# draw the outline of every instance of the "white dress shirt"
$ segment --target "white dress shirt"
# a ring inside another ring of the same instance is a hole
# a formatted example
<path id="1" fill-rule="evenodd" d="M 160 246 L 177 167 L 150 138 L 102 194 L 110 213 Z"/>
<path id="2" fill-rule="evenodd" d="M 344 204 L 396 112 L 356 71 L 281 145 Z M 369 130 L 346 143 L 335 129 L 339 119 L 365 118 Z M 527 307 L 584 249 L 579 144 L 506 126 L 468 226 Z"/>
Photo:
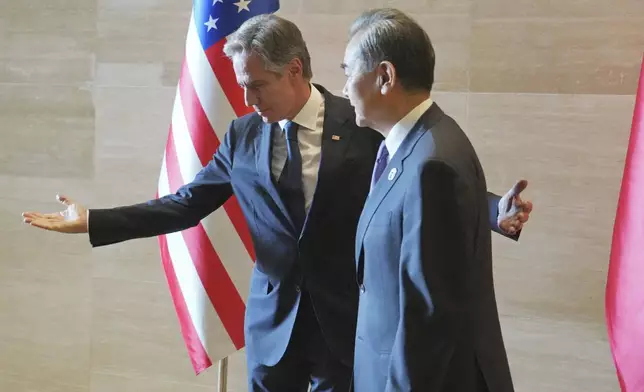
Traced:
<path id="1" fill-rule="evenodd" d="M 385 139 L 385 144 L 389 154 L 388 158 L 388 162 L 390 161 L 399 148 L 403 141 L 422 116 L 431 106 L 433 102 L 431 98 L 428 98 L 413 109 L 397 123 L 390 130 Z"/>
<path id="2" fill-rule="evenodd" d="M 297 134 L 302 160 L 303 187 L 306 212 L 308 213 L 316 187 L 321 156 L 324 115 L 324 96 L 311 84 L 311 95 L 301 110 L 292 121 L 300 125 Z M 272 149 L 271 171 L 275 180 L 279 179 L 287 159 L 287 146 L 283 129 L 288 120 L 280 120 L 279 124 L 282 132 L 273 132 Z"/>

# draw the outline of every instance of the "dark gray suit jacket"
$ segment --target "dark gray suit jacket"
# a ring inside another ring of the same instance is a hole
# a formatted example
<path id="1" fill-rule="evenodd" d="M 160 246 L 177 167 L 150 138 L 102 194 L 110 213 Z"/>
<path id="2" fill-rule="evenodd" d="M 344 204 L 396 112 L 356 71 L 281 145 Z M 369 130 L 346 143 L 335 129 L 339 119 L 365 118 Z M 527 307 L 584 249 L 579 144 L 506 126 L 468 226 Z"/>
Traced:
<path id="1" fill-rule="evenodd" d="M 489 204 L 485 176 L 474 149 L 459 126 L 434 103 L 407 136 L 385 170 L 380 180 L 368 198 L 358 225 L 356 248 L 357 274 L 360 290 L 355 356 L 355 392 L 397 392 L 406 391 L 429 392 L 512 392 L 513 387 L 500 327 L 493 284 Z"/>

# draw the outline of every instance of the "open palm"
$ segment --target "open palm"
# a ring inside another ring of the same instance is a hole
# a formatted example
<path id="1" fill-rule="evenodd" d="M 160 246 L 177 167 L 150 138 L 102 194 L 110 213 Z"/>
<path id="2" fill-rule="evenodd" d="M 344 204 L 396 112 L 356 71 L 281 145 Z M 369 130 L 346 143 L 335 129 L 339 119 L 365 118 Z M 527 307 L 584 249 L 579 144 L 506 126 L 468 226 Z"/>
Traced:
<path id="1" fill-rule="evenodd" d="M 81 205 L 76 203 L 64 196 L 57 196 L 57 200 L 61 203 L 66 206 L 66 210 L 55 213 L 25 212 L 22 214 L 25 223 L 42 229 L 64 233 L 85 233 L 88 231 L 87 224 L 87 209 Z"/>

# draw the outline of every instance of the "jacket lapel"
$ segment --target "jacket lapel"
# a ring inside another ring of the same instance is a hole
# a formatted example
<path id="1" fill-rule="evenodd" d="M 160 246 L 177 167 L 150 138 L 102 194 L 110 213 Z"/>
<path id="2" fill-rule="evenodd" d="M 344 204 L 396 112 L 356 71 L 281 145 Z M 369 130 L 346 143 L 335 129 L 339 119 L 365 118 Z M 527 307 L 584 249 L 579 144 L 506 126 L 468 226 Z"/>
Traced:
<path id="1" fill-rule="evenodd" d="M 443 114 L 442 111 L 434 102 L 431 107 L 424 113 L 414 127 L 405 138 L 394 156 L 388 164 L 378 182 L 367 199 L 359 221 L 357 232 L 356 241 L 355 254 L 358 271 L 360 270 L 360 255 L 365 234 L 373 217 L 384 199 L 402 175 L 405 168 L 404 164 L 406 159 L 412 152 L 416 144 L 422 135 L 433 127 L 440 119 Z M 414 168 L 408 168 L 410 171 Z"/>
<path id="2" fill-rule="evenodd" d="M 396 183 L 401 176 L 404 170 L 404 159 L 408 156 L 411 151 L 403 151 L 402 148 L 407 143 L 403 142 L 399 150 L 388 164 L 376 185 L 367 199 L 359 221 L 356 240 L 356 261 L 359 265 L 360 254 L 365 234 L 368 227 L 375 213 L 385 197 Z M 424 132 L 411 132 L 405 140 L 406 142 L 410 137 L 414 137 L 414 143 Z"/>
<path id="3" fill-rule="evenodd" d="M 324 96 L 325 102 L 320 164 L 318 171 L 317 182 L 312 202 L 303 227 L 302 234 L 306 230 L 308 219 L 314 210 L 320 182 L 323 181 L 333 181 L 332 176 L 343 162 L 350 140 L 352 129 L 343 126 L 351 118 L 347 116 L 346 104 L 319 85 L 315 85 Z"/>
<path id="4" fill-rule="evenodd" d="M 352 130 L 343 125 L 349 120 L 345 109 L 339 105 L 338 98 L 333 96 L 325 91 L 325 110 L 323 130 L 321 159 L 319 171 L 319 177 L 335 173 L 337 169 L 342 163 L 349 144 Z"/>
<path id="5" fill-rule="evenodd" d="M 353 109 L 341 99 L 331 94 L 321 86 L 317 84 L 313 85 L 324 95 L 325 102 L 321 154 L 316 187 L 308 214 L 305 219 L 304 225 L 301 233 L 297 233 L 296 237 L 301 237 L 307 227 L 308 220 L 314 209 L 319 187 L 320 181 L 333 181 L 333 176 L 342 164 L 350 141 L 352 129 L 343 125 L 354 116 Z M 270 124 L 262 123 L 261 128 L 261 135 L 256 143 L 257 158 L 256 163 L 258 172 L 268 193 L 286 217 L 291 226 L 291 230 L 295 231 L 295 226 L 281 198 L 273 180 L 271 172 L 272 146 L 272 137 L 276 124 Z"/>

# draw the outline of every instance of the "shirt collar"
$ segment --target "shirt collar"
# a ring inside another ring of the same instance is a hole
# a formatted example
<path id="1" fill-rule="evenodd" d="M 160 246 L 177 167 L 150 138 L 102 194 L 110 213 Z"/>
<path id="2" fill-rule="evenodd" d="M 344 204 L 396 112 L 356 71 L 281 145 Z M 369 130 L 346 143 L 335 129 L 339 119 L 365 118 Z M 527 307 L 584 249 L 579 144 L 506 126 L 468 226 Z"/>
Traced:
<path id="1" fill-rule="evenodd" d="M 385 144 L 389 154 L 389 161 L 399 148 L 405 138 L 416 124 L 420 118 L 431 106 L 433 102 L 431 98 L 428 98 L 413 109 L 397 123 L 393 126 L 385 139 Z"/>
<path id="2" fill-rule="evenodd" d="M 316 87 L 310 84 L 311 93 L 309 98 L 298 114 L 291 120 L 296 123 L 301 127 L 304 127 L 315 131 L 317 123 L 317 119 L 320 108 L 324 101 L 324 98 L 320 91 L 318 91 Z M 283 131 L 285 125 L 289 120 L 284 119 L 279 121 L 279 125 Z"/>

